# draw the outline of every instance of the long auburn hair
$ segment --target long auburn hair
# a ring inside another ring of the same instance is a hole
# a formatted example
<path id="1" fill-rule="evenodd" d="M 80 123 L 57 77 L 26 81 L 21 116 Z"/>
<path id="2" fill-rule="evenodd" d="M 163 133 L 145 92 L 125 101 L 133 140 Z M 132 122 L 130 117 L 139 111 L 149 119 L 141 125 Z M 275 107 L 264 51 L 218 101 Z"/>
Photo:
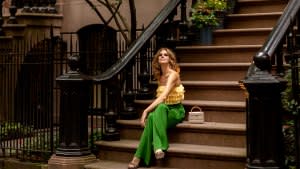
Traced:
<path id="1" fill-rule="evenodd" d="M 167 48 L 163 47 L 165 48 L 160 48 L 156 53 L 153 58 L 152 63 L 152 69 L 154 76 L 155 79 L 158 80 L 159 80 L 162 74 L 162 71 L 158 60 L 161 51 L 165 50 L 169 56 L 169 62 L 170 68 L 179 73 L 180 73 L 180 69 L 178 64 L 177 63 L 176 55 L 175 54 L 171 49 Z"/>

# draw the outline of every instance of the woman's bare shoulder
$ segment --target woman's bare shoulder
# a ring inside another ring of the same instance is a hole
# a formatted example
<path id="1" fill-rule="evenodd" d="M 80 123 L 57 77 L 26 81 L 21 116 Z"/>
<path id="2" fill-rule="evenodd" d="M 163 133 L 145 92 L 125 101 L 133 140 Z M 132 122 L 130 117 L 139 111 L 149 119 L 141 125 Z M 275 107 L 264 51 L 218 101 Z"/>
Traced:
<path id="1" fill-rule="evenodd" d="M 173 70 L 170 72 L 170 75 L 172 75 L 176 77 L 179 77 L 179 73 Z"/>

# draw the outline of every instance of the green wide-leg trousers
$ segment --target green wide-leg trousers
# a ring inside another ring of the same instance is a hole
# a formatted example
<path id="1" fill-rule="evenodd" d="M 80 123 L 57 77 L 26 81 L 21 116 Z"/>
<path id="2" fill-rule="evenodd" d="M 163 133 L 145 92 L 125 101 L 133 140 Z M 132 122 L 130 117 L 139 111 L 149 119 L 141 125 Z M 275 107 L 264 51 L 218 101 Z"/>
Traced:
<path id="1" fill-rule="evenodd" d="M 141 136 L 139 145 L 136 151 L 135 156 L 141 159 L 145 164 L 145 165 L 149 165 L 151 160 L 151 158 L 155 150 L 160 149 L 164 150 L 165 151 L 167 150 L 169 146 L 168 142 L 167 129 L 173 127 L 174 127 L 183 120 L 185 116 L 185 112 L 184 108 L 182 104 L 171 105 L 167 105 L 163 103 L 162 103 L 157 106 L 153 112 L 149 113 L 144 130 Z"/>

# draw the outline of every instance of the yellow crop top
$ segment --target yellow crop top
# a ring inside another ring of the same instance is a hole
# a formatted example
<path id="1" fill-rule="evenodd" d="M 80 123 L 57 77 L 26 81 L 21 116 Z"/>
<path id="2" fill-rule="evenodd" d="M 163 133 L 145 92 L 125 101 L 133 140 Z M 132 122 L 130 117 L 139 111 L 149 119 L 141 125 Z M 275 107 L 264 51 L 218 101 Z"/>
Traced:
<path id="1" fill-rule="evenodd" d="M 177 86 L 172 90 L 164 101 L 165 104 L 176 104 L 181 103 L 182 100 L 184 100 L 184 91 L 185 93 L 184 87 L 181 83 L 179 86 Z M 162 93 L 164 90 L 166 86 L 160 86 L 162 85 L 158 86 L 157 90 L 156 91 L 156 97 L 159 97 Z"/>

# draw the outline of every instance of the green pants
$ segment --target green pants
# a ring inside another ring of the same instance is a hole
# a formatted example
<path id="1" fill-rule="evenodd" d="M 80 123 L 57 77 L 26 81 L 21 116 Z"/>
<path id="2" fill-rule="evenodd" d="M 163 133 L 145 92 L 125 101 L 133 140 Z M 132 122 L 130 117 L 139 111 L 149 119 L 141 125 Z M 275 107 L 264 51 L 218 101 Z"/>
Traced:
<path id="1" fill-rule="evenodd" d="M 145 165 L 149 165 L 155 150 L 160 149 L 164 150 L 165 151 L 167 150 L 169 146 L 168 142 L 167 129 L 173 127 L 175 127 L 178 123 L 182 122 L 185 116 L 185 112 L 184 108 L 182 104 L 171 105 L 167 105 L 162 103 L 157 106 L 153 112 L 149 113 L 144 130 L 141 136 L 139 145 L 136 151 L 135 156 L 141 159 L 145 164 Z"/>

